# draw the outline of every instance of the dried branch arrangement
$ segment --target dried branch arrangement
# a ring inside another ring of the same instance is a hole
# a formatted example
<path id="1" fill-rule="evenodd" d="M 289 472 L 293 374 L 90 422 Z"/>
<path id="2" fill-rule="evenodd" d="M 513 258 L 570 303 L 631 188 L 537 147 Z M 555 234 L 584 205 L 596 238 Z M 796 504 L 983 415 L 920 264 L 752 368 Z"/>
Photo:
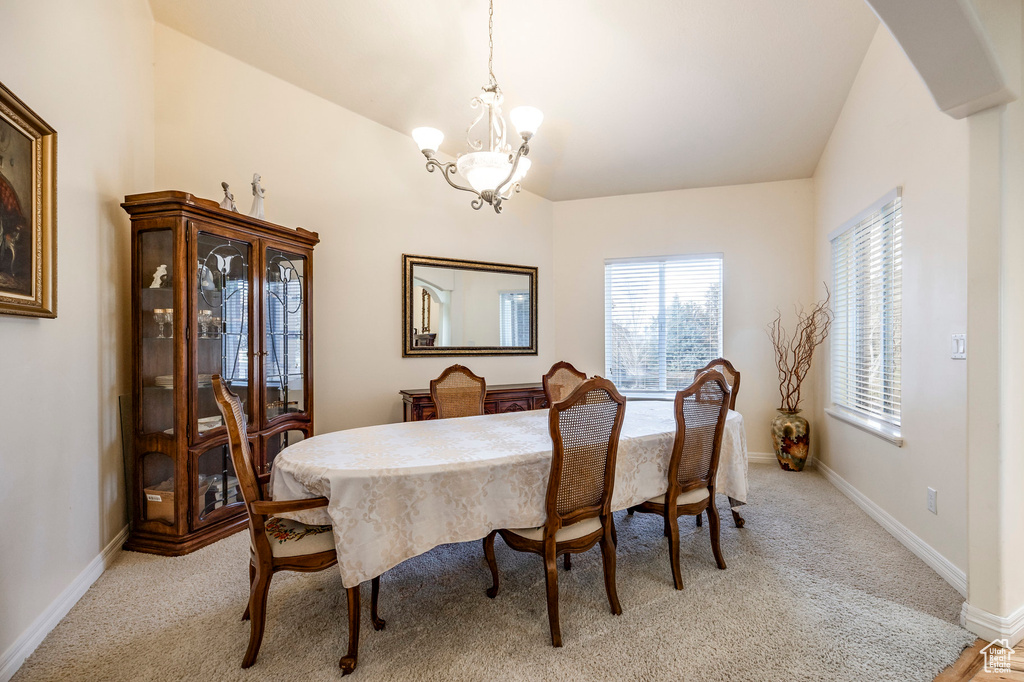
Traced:
<path id="1" fill-rule="evenodd" d="M 801 386 L 810 368 L 814 349 L 827 338 L 833 318 L 833 314 L 830 308 L 830 293 L 826 284 L 826 298 L 818 303 L 808 312 L 801 306 L 797 308 L 797 323 L 795 331 L 791 339 L 782 326 L 781 313 L 777 308 L 777 316 L 766 328 L 774 347 L 780 386 L 781 403 L 779 410 L 789 412 L 797 412 L 801 401 Z"/>

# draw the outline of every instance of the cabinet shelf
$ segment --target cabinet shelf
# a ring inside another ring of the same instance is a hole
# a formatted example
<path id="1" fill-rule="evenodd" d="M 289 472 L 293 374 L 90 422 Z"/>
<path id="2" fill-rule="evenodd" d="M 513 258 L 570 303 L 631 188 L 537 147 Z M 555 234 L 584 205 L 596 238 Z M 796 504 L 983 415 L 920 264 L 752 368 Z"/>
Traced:
<path id="1" fill-rule="evenodd" d="M 312 434 L 312 416 L 308 411 L 312 395 L 312 320 L 307 302 L 312 297 L 312 254 L 319 239 L 315 233 L 290 229 L 219 209 L 216 204 L 181 192 L 160 192 L 126 197 L 122 206 L 132 218 L 132 272 L 134 440 L 130 463 L 130 534 L 124 548 L 168 555 L 185 554 L 245 527 L 247 518 L 210 377 L 215 374 L 230 378 L 228 387 L 242 399 L 254 466 L 264 479 L 282 443 L 280 416 L 298 414 L 301 418 L 286 422 L 293 441 Z M 274 361 L 287 358 L 287 371 L 282 382 Z M 157 273 L 166 273 L 165 287 L 149 287 Z M 161 332 L 158 310 L 172 311 Z M 199 324 L 201 311 L 209 325 Z"/>

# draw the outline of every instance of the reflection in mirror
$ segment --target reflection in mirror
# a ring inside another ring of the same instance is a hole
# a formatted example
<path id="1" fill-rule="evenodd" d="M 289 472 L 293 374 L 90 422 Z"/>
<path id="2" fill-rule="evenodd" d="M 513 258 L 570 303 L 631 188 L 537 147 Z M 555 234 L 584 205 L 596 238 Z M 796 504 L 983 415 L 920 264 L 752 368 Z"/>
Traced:
<path id="1" fill-rule="evenodd" d="M 405 355 L 522 354 L 536 354 L 536 268 L 444 259 L 404 256 L 404 297 Z"/>

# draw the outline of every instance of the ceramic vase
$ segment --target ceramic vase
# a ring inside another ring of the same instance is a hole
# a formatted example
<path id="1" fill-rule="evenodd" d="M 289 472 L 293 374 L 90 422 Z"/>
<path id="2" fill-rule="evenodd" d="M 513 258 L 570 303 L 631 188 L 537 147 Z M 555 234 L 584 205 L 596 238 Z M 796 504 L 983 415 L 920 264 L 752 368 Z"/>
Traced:
<path id="1" fill-rule="evenodd" d="M 771 423 L 772 439 L 775 453 L 782 469 L 789 471 L 802 471 L 804 467 L 809 451 L 809 422 L 799 415 L 799 411 L 789 412 L 780 410 Z"/>

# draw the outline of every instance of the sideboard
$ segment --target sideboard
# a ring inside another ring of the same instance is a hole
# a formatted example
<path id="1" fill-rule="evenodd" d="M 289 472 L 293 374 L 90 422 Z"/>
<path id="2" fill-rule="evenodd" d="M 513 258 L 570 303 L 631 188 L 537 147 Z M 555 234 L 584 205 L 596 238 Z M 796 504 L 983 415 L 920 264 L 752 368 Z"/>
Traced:
<path id="1" fill-rule="evenodd" d="M 512 384 L 488 386 L 485 398 L 485 413 L 490 414 L 548 408 L 548 404 L 541 382 Z M 407 389 L 399 392 L 402 397 L 404 422 L 436 419 L 436 410 L 428 388 L 422 389 Z"/>

